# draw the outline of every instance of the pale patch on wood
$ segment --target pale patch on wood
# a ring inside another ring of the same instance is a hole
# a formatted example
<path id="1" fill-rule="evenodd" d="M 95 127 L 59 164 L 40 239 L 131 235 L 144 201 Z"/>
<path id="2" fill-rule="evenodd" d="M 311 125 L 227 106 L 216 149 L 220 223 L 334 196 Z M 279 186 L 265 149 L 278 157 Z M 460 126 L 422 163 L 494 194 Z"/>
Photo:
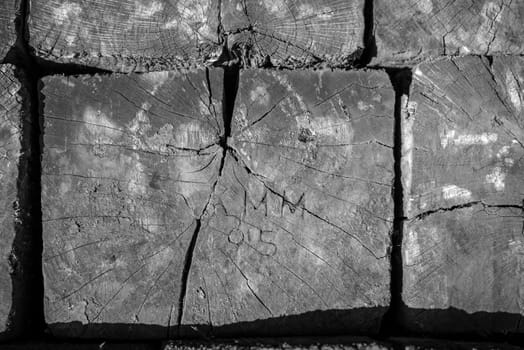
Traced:
<path id="1" fill-rule="evenodd" d="M 166 29 L 173 29 L 179 26 L 180 22 L 178 17 L 174 17 L 163 25 L 163 28 Z"/>
<path id="2" fill-rule="evenodd" d="M 168 71 L 161 71 L 157 72 L 153 72 L 146 74 L 142 75 L 141 78 L 142 79 L 152 85 L 152 89 L 151 92 L 154 96 L 157 93 L 158 89 L 162 87 L 168 79 L 170 75 Z"/>
<path id="3" fill-rule="evenodd" d="M 406 265 L 413 265 L 417 259 L 420 255 L 420 246 L 418 243 L 418 235 L 417 231 L 413 230 L 408 230 L 405 236 L 404 241 L 404 261 Z"/>
<path id="4" fill-rule="evenodd" d="M 486 183 L 491 184 L 493 184 L 496 190 L 499 191 L 503 191 L 505 187 L 505 180 L 506 174 L 502 171 L 500 167 L 495 167 L 491 173 L 486 175 Z"/>
<path id="5" fill-rule="evenodd" d="M 64 177 L 63 181 L 60 184 L 59 190 L 59 194 L 63 196 L 67 195 L 67 193 L 71 190 L 72 180 L 71 182 L 71 177 Z"/>
<path id="6" fill-rule="evenodd" d="M 86 142 L 97 140 L 98 142 L 111 143 L 114 138 L 120 135 L 118 126 L 112 123 L 106 115 L 100 110 L 95 110 L 93 107 L 89 106 L 84 109 L 83 115 L 83 120 L 85 123 L 84 127 L 89 133 L 89 135 L 85 135 L 81 139 L 81 141 Z"/>
<path id="7" fill-rule="evenodd" d="M 419 0 L 421 1 L 417 2 L 417 8 L 422 12 L 425 14 L 429 14 L 433 11 L 433 7 L 432 0 Z"/>
<path id="8" fill-rule="evenodd" d="M 472 194 L 469 190 L 462 188 L 459 187 L 455 185 L 447 185 L 443 187 L 442 188 L 442 195 L 445 200 L 458 199 L 470 199 Z"/>
<path id="9" fill-rule="evenodd" d="M 148 186 L 148 180 L 146 176 L 146 169 L 144 165 L 140 162 L 140 157 L 137 153 L 133 153 L 131 157 L 127 156 L 121 158 L 126 159 L 125 163 L 129 166 L 125 169 L 123 176 L 131 181 L 128 182 L 128 190 L 133 194 L 138 194 L 142 195 L 146 194 Z"/>
<path id="10" fill-rule="evenodd" d="M 68 86 L 71 87 L 75 87 L 75 83 L 67 77 L 62 78 L 61 80 L 63 84 Z"/>
<path id="11" fill-rule="evenodd" d="M 264 4 L 269 11 L 273 14 L 279 16 L 283 16 L 285 13 L 284 8 L 285 10 L 285 5 L 284 0 L 271 0 L 269 1 L 265 1 Z"/>
<path id="12" fill-rule="evenodd" d="M 270 98 L 267 88 L 267 86 L 263 85 L 259 85 L 261 86 L 257 86 L 254 90 L 250 92 L 250 98 L 251 102 L 257 102 L 260 104 L 268 106 Z"/>
<path id="13" fill-rule="evenodd" d="M 54 9 L 54 17 L 57 24 L 62 25 L 65 21 L 71 22 L 75 20 L 79 16 L 83 9 L 78 4 L 74 3 L 70 3 L 66 2 L 59 6 L 58 8 Z"/>
<path id="14" fill-rule="evenodd" d="M 199 2 L 187 1 L 182 1 L 178 2 L 177 7 L 178 16 L 172 18 L 164 27 L 167 29 L 177 27 L 185 33 L 189 37 L 198 36 L 199 40 L 203 39 L 203 37 L 211 37 L 214 33 L 214 29 L 210 28 L 208 22 L 208 16 L 209 10 L 212 5 L 210 0 L 197 1 Z"/>
<path id="15" fill-rule="evenodd" d="M 519 91 L 519 88 L 518 83 L 510 70 L 506 71 L 506 82 L 508 94 L 513 105 L 518 112 L 522 112 L 522 94 L 524 94 L 524 92 Z"/>
<path id="16" fill-rule="evenodd" d="M 402 180 L 404 192 L 406 194 L 407 204 L 407 212 L 410 212 L 411 207 L 411 203 L 414 199 L 410 197 L 412 185 L 413 148 L 414 143 L 413 126 L 415 120 L 416 106 L 417 106 L 416 102 L 408 102 L 408 95 L 403 95 L 401 98 L 402 111 L 401 109 L 401 123 L 402 143 L 401 160 Z M 412 114 L 408 113 L 410 104 L 413 110 Z"/>
<path id="17" fill-rule="evenodd" d="M 300 14 L 305 17 L 315 15 L 315 8 L 309 4 L 305 3 L 301 4 L 300 4 L 298 8 Z"/>
<path id="18" fill-rule="evenodd" d="M 156 1 L 152 1 L 151 3 L 145 4 L 142 3 L 142 0 L 135 1 L 136 6 L 135 15 L 135 16 L 140 17 L 148 18 L 153 16 L 164 9 L 164 5 L 160 2 Z"/>
<path id="19" fill-rule="evenodd" d="M 307 17 L 316 16 L 316 17 L 324 20 L 329 19 L 332 17 L 333 11 L 332 9 L 326 6 L 320 9 L 316 9 L 310 4 L 302 4 L 298 6 L 298 11 L 300 15 L 300 19 Z"/>
<path id="20" fill-rule="evenodd" d="M 504 156 L 508 155 L 510 150 L 510 146 L 503 146 L 499 151 L 497 154 L 497 158 L 502 158 Z"/>
<path id="21" fill-rule="evenodd" d="M 498 134 L 494 133 L 471 134 L 460 134 L 455 130 L 450 130 L 441 135 L 441 146 L 445 149 L 449 145 L 463 146 L 478 145 L 485 145 L 496 142 L 498 138 Z"/>
<path id="22" fill-rule="evenodd" d="M 514 159 L 507 157 L 510 154 L 511 146 L 503 146 L 496 155 L 496 156 L 499 160 L 503 160 L 505 164 L 509 166 L 513 166 L 514 164 Z"/>
<path id="23" fill-rule="evenodd" d="M 363 111 L 367 111 L 374 108 L 372 104 L 367 104 L 363 101 L 358 101 L 357 105 L 359 109 L 359 110 Z"/>

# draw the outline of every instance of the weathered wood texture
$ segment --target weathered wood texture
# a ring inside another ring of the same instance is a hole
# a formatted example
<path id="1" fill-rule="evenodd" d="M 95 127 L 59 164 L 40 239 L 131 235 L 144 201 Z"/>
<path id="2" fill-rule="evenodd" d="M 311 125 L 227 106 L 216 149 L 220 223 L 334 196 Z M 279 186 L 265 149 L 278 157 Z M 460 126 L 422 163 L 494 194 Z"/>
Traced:
<path id="1" fill-rule="evenodd" d="M 364 21 L 363 16 L 364 0 L 274 0 L 270 1 L 256 0 L 245 1 L 239 0 L 224 0 L 222 8 L 223 24 L 226 33 L 231 33 L 228 45 L 245 58 L 244 64 L 254 66 L 267 63 L 266 58 L 270 60 L 273 65 L 290 67 L 297 66 L 301 67 L 324 62 L 330 66 L 348 65 L 360 56 L 363 40 Z"/>
<path id="2" fill-rule="evenodd" d="M 318 324 L 318 319 L 295 318 L 293 331 L 303 334 L 334 332 L 376 332 L 381 318 L 389 302 L 389 264 L 388 255 L 393 208 L 391 193 L 393 163 L 392 142 L 394 93 L 385 72 L 292 72 L 247 70 L 240 73 L 240 82 L 232 126 L 232 133 L 222 175 L 218 182 L 207 213 L 204 217 L 189 279 L 184 324 L 209 324 L 215 326 L 237 322 L 304 314 L 316 310 L 337 310 L 341 312 Z M 367 317 L 348 319 L 344 311 L 368 309 Z M 273 330 L 273 334 L 286 331 L 284 321 L 281 329 Z"/>
<path id="3" fill-rule="evenodd" d="M 169 1 L 165 0 L 126 0 L 121 2 L 68 0 L 36 0 L 32 2 L 29 20 L 30 43 L 35 49 L 38 56 L 56 61 L 84 64 L 119 71 L 148 71 L 208 64 L 216 60 L 222 51 L 222 43 L 227 36 L 229 49 L 241 58 L 242 63 L 256 66 L 266 64 L 268 58 L 273 64 L 281 66 L 311 65 L 323 62 L 331 66 L 347 65 L 360 55 L 363 44 L 363 0 L 328 0 L 316 1 L 308 0 L 248 1 L 234 0 L 222 1 L 200 0 L 196 1 L 184 0 Z"/>
<path id="4" fill-rule="evenodd" d="M 415 66 L 410 96 L 405 108 L 403 127 L 404 166 L 403 177 L 405 193 L 405 209 L 408 219 L 426 212 L 482 200 L 485 204 L 509 204 L 520 205 L 524 197 L 524 182 L 522 157 L 524 153 L 524 121 L 521 116 L 524 105 L 524 60 L 520 58 L 495 58 L 491 68 L 487 59 L 475 57 L 466 57 L 440 60 Z"/>
<path id="5" fill-rule="evenodd" d="M 217 35 L 219 2 L 210 0 L 125 0 L 121 1 L 75 0 L 33 0 L 31 4 L 29 20 L 30 45 L 35 48 L 38 56 L 51 60 L 89 65 L 120 71 L 143 71 L 199 65 L 209 60 L 213 60 L 221 51 Z"/>
<path id="6" fill-rule="evenodd" d="M 14 44 L 16 40 L 15 24 L 16 12 L 19 7 L 19 0 L 1 0 L 0 5 L 0 63 L 4 59 L 7 53 Z"/>
<path id="7" fill-rule="evenodd" d="M 524 54 L 524 2 L 508 0 L 461 0 L 449 1 L 427 0 L 401 0 L 397 1 L 383 0 L 374 0 L 374 27 L 377 49 L 377 57 L 372 62 L 385 65 L 392 64 L 402 64 L 420 61 L 426 58 L 444 55 L 470 54 L 483 55 L 516 54 Z"/>
<path id="8" fill-rule="evenodd" d="M 521 115 L 524 105 L 524 59 L 507 57 L 493 59 L 493 65 L 485 58 L 465 57 L 454 59 L 443 59 L 415 67 L 409 100 L 403 98 L 403 152 L 402 169 L 406 223 L 404 231 L 404 301 L 410 307 L 434 310 L 452 307 L 469 312 L 501 312 L 524 315 L 524 207 L 524 120 Z M 466 328 L 480 331 L 489 328 L 500 331 L 508 325 L 492 322 L 488 319 L 476 325 L 460 322 L 449 322 L 449 326 L 432 324 L 448 331 L 459 332 Z M 423 322 L 436 322 L 429 317 Z"/>
<path id="9" fill-rule="evenodd" d="M 0 65 L 0 333 L 5 331 L 9 312 L 11 308 L 12 292 L 9 259 L 15 234 L 16 207 L 17 195 L 18 162 L 20 153 L 20 112 L 22 107 L 17 94 L 21 86 L 14 75 L 13 67 L 9 65 Z"/>
<path id="10" fill-rule="evenodd" d="M 70 336 L 124 337 L 167 336 L 160 327 L 133 327 L 133 325 L 156 325 L 166 327 L 176 323 L 185 253 L 199 217 L 210 194 L 212 184 L 217 177 L 221 148 L 215 144 L 222 133 L 221 112 L 222 71 L 210 70 L 182 75 L 166 72 L 127 76 L 122 75 L 69 78 L 58 76 L 44 79 L 45 129 L 42 187 L 44 247 L 45 303 L 46 318 L 50 328 L 56 334 Z M 118 323 L 128 325 L 119 332 L 110 327 L 89 328 L 98 323 Z M 86 328 L 63 323 L 79 320 Z"/>
<path id="11" fill-rule="evenodd" d="M 221 119 L 221 80 L 213 70 L 207 76 L 203 73 L 175 76 L 171 73 L 71 79 L 61 77 L 45 78 L 45 138 L 43 178 L 44 270 L 46 280 L 46 316 L 52 330 L 60 335 L 95 336 L 96 323 L 118 323 L 131 332 L 126 336 L 145 336 L 138 324 L 174 326 L 181 315 L 182 326 L 215 326 L 214 334 L 227 324 L 303 314 L 313 310 L 338 311 L 323 327 L 336 323 L 339 330 L 376 332 L 389 301 L 389 235 L 392 219 L 392 136 L 394 93 L 385 72 L 242 72 L 237 106 L 230 126 L 227 116 Z M 343 316 L 350 309 L 368 309 L 367 319 Z M 193 256 L 186 289 L 182 279 L 186 256 Z M 233 131 L 226 148 L 219 147 L 219 135 L 228 134 Z M 179 310 L 179 298 L 186 290 L 184 310 Z M 88 327 L 75 327 L 70 321 L 79 321 Z M 195 236 L 194 253 L 189 242 Z M 315 329 L 310 325 L 304 324 L 301 329 Z"/>

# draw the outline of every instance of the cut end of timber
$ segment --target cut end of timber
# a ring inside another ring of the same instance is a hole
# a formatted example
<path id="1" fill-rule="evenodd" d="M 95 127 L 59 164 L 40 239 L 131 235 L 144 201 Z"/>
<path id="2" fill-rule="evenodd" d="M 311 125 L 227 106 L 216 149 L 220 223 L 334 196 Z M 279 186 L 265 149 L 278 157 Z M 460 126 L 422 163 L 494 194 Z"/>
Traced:
<path id="1" fill-rule="evenodd" d="M 523 122 L 521 108 L 524 98 L 516 86 L 524 81 L 524 59 L 520 57 L 494 57 L 492 62 L 480 57 L 445 58 L 416 66 L 413 75 L 413 82 L 406 114 L 404 118 L 403 153 L 406 217 L 403 242 L 404 284 L 403 298 L 407 306 L 413 308 L 408 314 L 408 324 L 419 330 L 429 331 L 433 334 L 509 334 L 522 334 L 524 330 L 520 325 L 523 296 L 520 292 L 524 278 L 522 273 L 524 237 L 523 177 L 524 169 Z M 437 311 L 450 308 L 448 313 Z M 417 314 L 414 310 L 426 310 Z"/>
<path id="2" fill-rule="evenodd" d="M 360 56 L 364 47 L 364 0 L 341 1 L 335 0 L 296 2 L 288 0 L 277 2 L 228 0 L 217 2 L 208 0 L 188 1 L 169 1 L 149 0 L 142 2 L 128 0 L 115 3 L 108 2 L 71 0 L 64 2 L 56 0 L 37 0 L 32 2 L 28 23 L 30 44 L 39 58 L 62 63 L 74 63 L 124 72 L 135 71 L 155 71 L 173 69 L 189 69 L 220 64 L 232 60 L 245 67 L 275 66 L 282 67 L 352 67 Z"/>

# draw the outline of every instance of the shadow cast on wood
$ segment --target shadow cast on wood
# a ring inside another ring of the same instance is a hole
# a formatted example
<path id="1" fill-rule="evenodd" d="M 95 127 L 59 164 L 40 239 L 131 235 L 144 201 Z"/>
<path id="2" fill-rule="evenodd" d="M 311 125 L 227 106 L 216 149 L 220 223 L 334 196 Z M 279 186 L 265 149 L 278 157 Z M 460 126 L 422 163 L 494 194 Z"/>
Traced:
<path id="1" fill-rule="evenodd" d="M 241 322 L 217 326 L 206 324 L 174 326 L 168 327 L 156 325 L 124 323 L 100 323 L 84 324 L 80 322 L 54 323 L 48 325 L 45 340 L 65 342 L 70 341 L 140 341 L 178 339 L 191 340 L 201 340 L 245 338 L 304 337 L 365 336 L 380 339 L 386 339 L 385 335 L 378 333 L 386 308 L 382 307 L 372 307 L 347 310 L 318 310 L 296 315 L 283 316 L 246 322 Z M 515 313 L 497 312 L 482 312 L 469 313 L 455 308 L 439 309 L 434 310 L 410 308 L 402 306 L 400 318 L 402 324 L 398 325 L 396 334 L 387 334 L 387 337 L 428 337 L 440 339 L 468 341 L 493 341 L 520 344 L 524 341 L 524 326 L 520 321 L 524 315 Z M 60 336 L 64 332 L 72 336 Z M 178 332 L 180 337 L 175 337 Z"/>

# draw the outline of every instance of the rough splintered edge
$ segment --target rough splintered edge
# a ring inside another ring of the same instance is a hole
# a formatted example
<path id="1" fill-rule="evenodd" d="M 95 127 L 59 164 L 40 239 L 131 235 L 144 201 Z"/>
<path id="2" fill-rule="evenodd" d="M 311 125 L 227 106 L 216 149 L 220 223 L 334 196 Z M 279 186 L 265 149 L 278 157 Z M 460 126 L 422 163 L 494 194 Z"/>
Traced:
<path id="1" fill-rule="evenodd" d="M 43 247 L 42 236 L 41 183 L 41 159 L 43 143 L 43 125 L 41 95 L 42 82 L 29 69 L 21 68 L 16 70 L 22 88 L 20 94 L 23 106 L 21 118 L 22 124 L 21 146 L 23 150 L 21 160 L 24 164 L 23 175 L 19 180 L 19 197 L 21 203 L 20 207 L 25 217 L 20 229 L 23 233 L 25 259 L 23 263 L 24 272 L 21 289 L 24 293 L 21 298 L 15 294 L 15 300 L 21 310 L 19 318 L 17 333 L 29 339 L 37 339 L 44 333 L 45 323 L 43 310 L 44 292 L 42 265 L 42 251 Z"/>
<path id="2" fill-rule="evenodd" d="M 101 349 L 108 350 L 324 350 L 383 350 L 404 349 L 408 350 L 443 349 L 475 349 L 484 350 L 493 349 L 516 350 L 521 348 L 516 345 L 505 343 L 485 342 L 485 343 L 454 340 L 436 339 L 392 338 L 381 340 L 353 337 L 325 338 L 321 337 L 293 339 L 257 340 L 241 339 L 225 341 L 190 342 L 174 341 L 162 344 L 147 342 L 127 342 L 123 341 L 115 342 L 104 341 L 76 343 L 72 341 L 59 343 L 55 341 L 45 342 L 35 342 L 20 344 L 5 344 L 1 349 L 10 350 L 27 350 L 32 349 L 55 350 L 67 350 L 71 349 L 86 350 L 97 350 Z"/>
<path id="3" fill-rule="evenodd" d="M 85 51 L 69 51 L 57 50 L 53 47 L 45 47 L 39 42 L 34 43 L 35 35 L 30 35 L 25 45 L 30 45 L 32 54 L 37 60 L 46 61 L 52 64 L 68 64 L 93 67 L 117 73 L 144 73 L 162 71 L 185 70 L 200 69 L 209 67 L 214 65 L 216 61 L 223 53 L 224 47 L 219 43 L 210 41 L 203 44 L 196 45 L 194 50 L 198 53 L 193 57 L 185 57 L 171 53 L 155 55 L 130 54 L 124 55 L 117 52 L 104 53 L 93 51 L 89 52 Z M 34 28 L 33 19 L 30 11 L 26 10 L 26 31 L 29 35 Z M 42 40 L 42 34 L 38 33 L 38 40 Z M 23 3 L 24 0 L 15 0 Z M 58 41 L 61 35 L 58 35 Z"/>
<path id="4" fill-rule="evenodd" d="M 402 179 L 401 177 L 403 196 L 403 207 L 404 215 L 408 217 L 411 210 L 411 203 L 410 199 L 412 184 L 413 152 L 413 145 L 414 141 L 413 128 L 416 110 L 416 102 L 409 101 L 409 96 L 405 94 L 401 95 L 401 114 L 400 112 L 401 124 L 401 166 Z"/>
<path id="5" fill-rule="evenodd" d="M 12 285 L 12 302 L 8 325 L 9 337 L 16 338 L 35 339 L 41 335 L 45 326 L 43 318 L 43 277 L 41 267 L 41 251 L 42 245 L 41 224 L 40 189 L 40 170 L 41 120 L 39 116 L 39 82 L 27 71 L 23 68 L 15 67 L 13 71 L 14 77 L 18 82 L 17 101 L 20 107 L 18 111 L 20 134 L 19 138 L 20 146 L 20 153 L 18 158 L 16 200 L 14 204 L 15 215 L 14 222 L 15 234 L 9 259 Z"/>
<path id="6" fill-rule="evenodd" d="M 19 133 L 18 142 L 18 152 L 16 160 L 16 170 L 15 189 L 15 199 L 12 205 L 13 209 L 12 218 L 12 228 L 6 233 L 11 233 L 12 242 L 6 242 L 6 249 L 10 244 L 13 245 L 17 235 L 17 231 L 16 227 L 21 223 L 21 214 L 18 207 L 19 202 L 18 183 L 19 178 L 18 171 L 22 154 L 22 122 L 21 118 L 23 106 L 21 102 L 17 101 L 18 107 L 17 109 L 19 121 L 18 126 Z M 6 318 L 1 320 L 0 331 L 0 340 L 9 339 L 14 336 L 12 328 L 12 319 L 14 300 L 1 300 L 2 303 L 9 303 L 10 311 L 6 314 Z M 0 64 L 1 69 L 5 67 L 7 78 L 12 78 L 16 85 L 16 96 L 21 97 L 23 92 L 23 88 L 15 73 L 15 67 L 11 64 Z M 8 268 L 9 274 L 6 280 L 12 280 L 16 268 L 17 260 L 11 246 L 11 250 L 7 256 L 2 256 L 1 258 Z M 12 281 L 9 290 L 13 295 Z"/>
<path id="7" fill-rule="evenodd" d="M 338 337 L 310 337 L 251 339 L 245 338 L 232 339 L 228 340 L 224 339 L 218 339 L 215 341 L 179 341 L 173 340 L 165 342 L 162 347 L 162 350 L 260 350 L 274 350 L 283 349 L 294 350 L 319 349 L 323 348 L 336 349 L 381 350 L 393 349 L 392 344 L 385 341 L 379 341 L 367 337 L 357 336 L 342 336 Z"/>
<path id="8" fill-rule="evenodd" d="M 143 76 L 167 73 L 173 73 L 175 78 L 186 74 L 197 73 L 204 73 L 208 69 L 219 69 L 214 67 L 196 66 L 195 67 L 185 68 L 176 67 L 172 69 L 147 71 L 132 71 L 128 72 L 124 71 L 118 71 L 112 72 L 112 71 L 69 75 L 71 74 L 60 73 L 48 75 L 42 78 L 43 86 L 44 91 L 46 87 L 46 83 L 59 79 L 65 78 L 68 79 L 83 80 L 98 79 L 102 81 L 104 79 L 116 80 L 124 77 L 135 76 L 139 77 Z M 45 113 L 44 118 L 45 120 Z"/>
<path id="9" fill-rule="evenodd" d="M 170 341 L 163 344 L 162 350 L 285 350 L 320 350 L 324 349 L 335 350 L 387 350 L 399 349 L 414 350 L 418 349 L 422 350 L 427 349 L 474 349 L 483 350 L 494 349 L 516 350 L 521 348 L 510 343 L 480 342 L 471 341 L 436 339 L 426 338 L 422 339 L 403 337 L 395 337 L 379 340 L 363 337 L 340 336 L 342 337 L 314 337 L 280 338 L 259 340 L 255 339 L 251 340 L 241 338 L 233 340 L 222 340 L 198 342 L 196 341 Z"/>
<path id="10" fill-rule="evenodd" d="M 339 70 L 344 71 L 362 68 L 361 59 L 365 49 L 358 45 L 353 53 L 342 56 L 338 59 L 321 58 L 320 60 L 308 59 L 295 60 L 292 56 L 284 60 L 275 60 L 270 58 L 269 66 L 265 61 L 258 64 L 245 64 L 255 59 L 253 57 L 243 55 L 232 59 L 227 57 L 232 54 L 224 47 L 220 48 L 222 52 L 215 59 L 205 60 L 193 59 L 187 60 L 174 56 L 149 57 L 136 55 L 130 56 L 111 55 L 113 56 L 83 55 L 76 59 L 73 54 L 68 56 L 59 56 L 37 49 L 36 54 L 38 60 L 55 64 L 73 64 L 97 68 L 103 70 L 108 70 L 109 74 L 128 74 L 132 73 L 141 74 L 168 71 L 185 73 L 198 71 L 206 69 L 223 68 L 237 66 L 242 69 L 293 70 Z M 104 61 L 113 61 L 108 64 Z"/>
<path id="11" fill-rule="evenodd" d="M 143 73 L 163 71 L 172 71 L 197 70 L 211 67 L 216 65 L 217 58 L 205 59 L 201 59 L 201 57 L 185 59 L 185 58 L 173 55 L 153 56 L 128 55 L 124 56 L 120 54 L 107 55 L 95 54 L 88 54 L 87 52 L 77 53 L 71 53 L 67 55 L 59 55 L 42 49 L 41 46 L 36 46 L 34 53 L 37 59 L 50 62 L 54 64 L 73 64 L 93 67 L 108 70 L 114 73 Z M 217 50 L 223 51 L 222 47 Z M 219 57 L 221 53 L 215 55 Z"/>

